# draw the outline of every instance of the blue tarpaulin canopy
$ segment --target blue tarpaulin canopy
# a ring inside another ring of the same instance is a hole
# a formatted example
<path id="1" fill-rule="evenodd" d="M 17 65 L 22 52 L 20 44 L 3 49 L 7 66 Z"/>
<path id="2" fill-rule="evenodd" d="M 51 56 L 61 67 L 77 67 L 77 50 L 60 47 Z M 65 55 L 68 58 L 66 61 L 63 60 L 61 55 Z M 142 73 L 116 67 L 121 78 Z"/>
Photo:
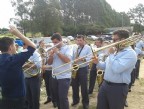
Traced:
<path id="1" fill-rule="evenodd" d="M 23 46 L 23 41 L 21 40 L 16 40 L 15 43 L 17 43 L 19 46 Z"/>

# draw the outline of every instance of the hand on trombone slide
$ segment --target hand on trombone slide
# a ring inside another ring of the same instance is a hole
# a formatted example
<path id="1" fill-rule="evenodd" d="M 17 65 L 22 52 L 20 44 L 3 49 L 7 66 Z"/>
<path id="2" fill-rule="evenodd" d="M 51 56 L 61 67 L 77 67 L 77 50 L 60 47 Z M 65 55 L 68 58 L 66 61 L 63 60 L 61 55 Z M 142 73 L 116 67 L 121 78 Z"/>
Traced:
<path id="1" fill-rule="evenodd" d="M 53 57 L 54 55 L 54 51 L 52 50 L 50 50 L 48 54 L 49 57 Z"/>
<path id="2" fill-rule="evenodd" d="M 97 56 L 93 56 L 92 58 L 92 62 L 96 64 L 99 62 L 98 57 Z"/>
<path id="3" fill-rule="evenodd" d="M 49 57 L 53 57 L 54 54 L 58 54 L 59 53 L 59 49 L 56 47 L 54 47 L 49 53 Z"/>
<path id="4" fill-rule="evenodd" d="M 82 61 L 86 61 L 87 60 L 83 57 L 79 57 L 75 59 L 74 62 L 75 63 Z"/>
<path id="5" fill-rule="evenodd" d="M 53 50 L 53 52 L 57 54 L 59 51 L 60 50 L 56 47 L 55 47 L 51 50 Z"/>
<path id="6" fill-rule="evenodd" d="M 109 51 L 108 49 L 109 54 L 113 54 L 117 51 L 116 47 L 111 47 L 110 49 L 109 47 Z"/>

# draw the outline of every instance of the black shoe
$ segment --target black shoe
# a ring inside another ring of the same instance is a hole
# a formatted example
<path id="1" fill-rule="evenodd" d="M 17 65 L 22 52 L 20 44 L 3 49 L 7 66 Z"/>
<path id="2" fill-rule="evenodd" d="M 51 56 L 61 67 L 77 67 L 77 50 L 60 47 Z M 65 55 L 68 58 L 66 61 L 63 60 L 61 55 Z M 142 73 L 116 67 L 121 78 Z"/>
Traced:
<path id="1" fill-rule="evenodd" d="M 56 108 L 57 107 L 57 103 L 55 102 L 53 102 L 53 107 Z"/>
<path id="2" fill-rule="evenodd" d="M 128 92 L 131 92 L 131 90 L 130 88 Z"/>
<path id="3" fill-rule="evenodd" d="M 74 102 L 70 105 L 73 106 L 74 106 L 78 104 L 80 102 Z"/>
<path id="4" fill-rule="evenodd" d="M 48 99 L 48 100 L 43 103 L 45 104 L 49 104 L 47 103 L 51 102 L 51 99 Z"/>
<path id="5" fill-rule="evenodd" d="M 83 105 L 83 109 L 88 109 L 89 107 L 89 105 Z"/>

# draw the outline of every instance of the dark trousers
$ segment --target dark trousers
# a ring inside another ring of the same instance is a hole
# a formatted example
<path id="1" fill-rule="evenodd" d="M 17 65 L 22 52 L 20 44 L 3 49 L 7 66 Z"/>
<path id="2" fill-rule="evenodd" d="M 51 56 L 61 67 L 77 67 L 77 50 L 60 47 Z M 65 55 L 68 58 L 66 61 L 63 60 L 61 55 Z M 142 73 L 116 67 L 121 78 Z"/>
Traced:
<path id="1" fill-rule="evenodd" d="M 58 109 L 69 109 L 68 93 L 68 92 L 70 84 L 70 79 L 68 78 L 64 79 L 60 79 L 52 78 L 52 92 L 53 98 L 51 99 L 54 99 L 54 102 L 55 100 L 58 106 Z"/>
<path id="2" fill-rule="evenodd" d="M 89 80 L 90 78 L 89 83 L 89 92 L 90 94 L 94 92 L 93 91 L 95 85 L 97 74 L 96 63 L 95 65 L 93 62 L 92 67 L 90 71 L 90 75 Z"/>
<path id="3" fill-rule="evenodd" d="M 87 78 L 88 71 L 88 67 L 82 67 L 84 68 L 79 68 L 79 71 L 78 69 L 77 74 L 75 80 L 73 77 L 72 80 L 72 84 L 73 98 L 73 103 L 75 103 L 79 102 L 80 98 L 79 97 L 79 86 L 81 86 L 82 101 L 83 105 L 84 106 L 89 105 L 88 89 Z"/>
<path id="4" fill-rule="evenodd" d="M 26 101 L 22 98 L 23 99 L 11 99 L 5 98 L 1 100 L 0 101 L 0 109 L 24 109 L 24 101 Z"/>
<path id="5" fill-rule="evenodd" d="M 131 89 L 132 84 L 134 84 L 136 76 L 136 73 L 134 68 L 131 74 L 131 81 L 129 85 L 129 89 Z"/>
<path id="6" fill-rule="evenodd" d="M 52 71 L 50 70 L 46 70 L 43 75 L 44 80 L 45 82 L 46 92 L 47 96 L 47 100 L 52 100 Z"/>
<path id="7" fill-rule="evenodd" d="M 124 107 L 126 99 L 128 92 L 128 85 L 124 84 L 115 84 L 117 83 L 111 84 L 106 83 L 108 82 L 103 81 L 102 85 L 101 85 L 99 90 L 97 104 L 97 108 L 95 109 L 124 109 Z"/>
<path id="8" fill-rule="evenodd" d="M 140 64 L 140 60 L 137 60 L 136 67 L 136 78 L 139 78 L 139 72 Z"/>
<path id="9" fill-rule="evenodd" d="M 26 97 L 27 105 L 27 109 L 39 109 L 39 105 L 40 93 L 40 77 L 38 74 L 37 76 L 29 78 L 27 78 L 25 79 L 26 85 Z"/>

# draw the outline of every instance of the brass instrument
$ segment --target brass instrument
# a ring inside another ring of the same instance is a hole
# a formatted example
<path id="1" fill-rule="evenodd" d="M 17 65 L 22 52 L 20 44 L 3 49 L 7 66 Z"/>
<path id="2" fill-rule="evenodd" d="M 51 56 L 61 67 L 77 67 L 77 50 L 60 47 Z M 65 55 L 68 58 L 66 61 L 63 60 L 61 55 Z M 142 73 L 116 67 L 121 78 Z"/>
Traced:
<path id="1" fill-rule="evenodd" d="M 33 62 L 29 61 L 25 63 L 28 65 L 27 63 L 32 64 L 34 65 L 30 65 L 32 66 L 28 68 L 24 67 L 23 68 L 25 77 L 32 77 L 36 76 L 41 72 L 40 68 L 32 68 L 36 65 L 33 64 Z M 32 72 L 37 72 L 33 74 Z M 24 66 L 26 66 L 25 64 Z"/>
<path id="2" fill-rule="evenodd" d="M 45 52 L 46 53 L 51 50 L 63 42 L 60 42 L 58 43 L 52 47 L 48 48 Z M 31 62 L 27 62 L 27 63 L 23 65 L 23 67 L 30 63 Z M 38 58 L 37 56 L 35 59 Z M 44 55 L 44 54 L 43 53 L 43 55 Z"/>
<path id="3" fill-rule="evenodd" d="M 103 80 L 104 72 L 104 71 L 100 69 L 98 70 L 97 70 L 96 74 L 97 72 L 97 78 L 98 86 L 100 86 Z"/>
<path id="4" fill-rule="evenodd" d="M 105 49 L 118 45 L 121 47 L 125 47 L 129 46 L 135 42 L 136 42 L 142 39 L 143 37 L 142 36 L 136 37 L 137 36 L 134 36 L 130 37 L 126 39 L 122 40 L 118 42 L 113 43 L 106 46 L 104 46 L 100 48 L 98 48 L 94 51 L 93 52 L 95 53 L 104 49 Z M 72 69 L 76 67 L 71 67 L 73 68 L 67 69 L 65 70 L 56 74 L 52 74 L 55 76 L 66 72 L 67 71 L 74 70 Z M 85 62 L 78 65 L 76 66 L 79 66 L 90 62 L 94 60 L 92 59 L 89 61 Z M 70 63 L 67 63 L 62 65 L 61 65 L 53 69 L 56 69 L 64 66 L 68 64 Z M 90 54 L 87 55 L 80 58 L 87 58 L 85 57 L 92 55 Z M 70 62 L 71 63 L 72 63 L 76 60 L 74 60 Z"/>
<path id="5" fill-rule="evenodd" d="M 73 68 L 72 71 L 72 78 L 75 79 L 77 74 L 78 68 L 79 70 L 79 65 L 77 63 L 76 65 L 74 61 L 73 67 L 71 68 Z M 76 53 L 76 58 L 78 57 L 78 47 Z M 76 59 L 74 59 L 76 60 L 78 59 Z"/>
<path id="6" fill-rule="evenodd" d="M 78 64 L 73 64 L 72 74 L 72 78 L 76 78 L 77 72 L 77 71 L 79 68 Z"/>
<path id="7" fill-rule="evenodd" d="M 31 68 L 35 66 L 33 65 L 32 66 L 28 68 L 24 67 L 28 65 L 28 64 L 32 64 L 32 63 L 33 62 L 29 61 L 27 62 L 23 65 L 24 73 L 25 73 L 31 76 L 36 76 L 39 72 L 41 72 L 40 68 L 39 70 L 37 70 L 38 73 L 34 74 L 29 73 L 33 70 L 36 70 Z M 57 43 L 59 44 L 54 45 L 54 46 L 47 49 L 44 54 L 41 54 L 44 55 L 49 51 L 53 49 L 53 48 L 58 46 L 58 45 L 62 43 L 62 42 Z M 40 57 L 41 55 L 38 57 L 34 58 L 35 59 Z"/>

